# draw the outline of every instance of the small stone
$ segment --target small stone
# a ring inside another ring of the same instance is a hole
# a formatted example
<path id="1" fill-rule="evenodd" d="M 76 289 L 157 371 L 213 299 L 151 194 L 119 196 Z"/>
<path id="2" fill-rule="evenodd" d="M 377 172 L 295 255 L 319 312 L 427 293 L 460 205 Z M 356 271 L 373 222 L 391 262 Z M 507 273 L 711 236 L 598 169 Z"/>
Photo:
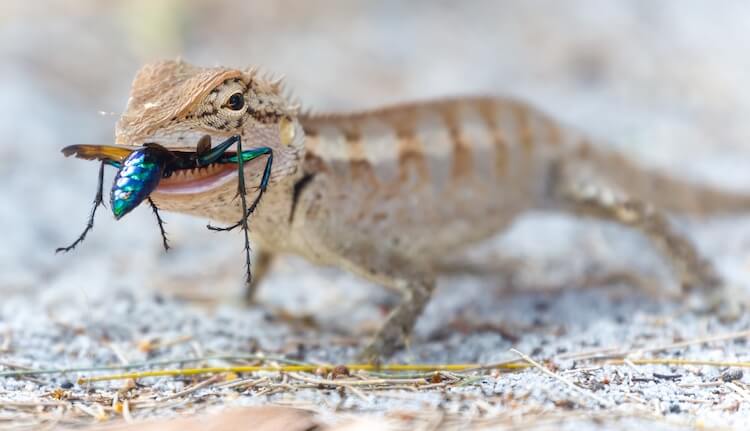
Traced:
<path id="1" fill-rule="evenodd" d="M 567 399 L 563 400 L 558 400 L 554 401 L 554 405 L 559 408 L 561 408 L 565 410 L 573 410 L 576 406 L 575 402 L 571 400 Z"/>
<path id="2" fill-rule="evenodd" d="M 435 384 L 442 383 L 444 379 L 443 375 L 438 371 L 435 371 L 429 379 L 429 383 Z"/>
<path id="3" fill-rule="evenodd" d="M 720 377 L 722 381 L 727 382 L 729 382 L 742 379 L 743 375 L 743 371 L 740 369 L 735 368 L 733 369 L 729 369 L 723 372 Z"/>
<path id="4" fill-rule="evenodd" d="M 346 366 L 342 365 L 339 365 L 335 367 L 331 373 L 331 379 L 335 380 L 337 378 L 341 376 L 350 376 L 350 371 Z"/>

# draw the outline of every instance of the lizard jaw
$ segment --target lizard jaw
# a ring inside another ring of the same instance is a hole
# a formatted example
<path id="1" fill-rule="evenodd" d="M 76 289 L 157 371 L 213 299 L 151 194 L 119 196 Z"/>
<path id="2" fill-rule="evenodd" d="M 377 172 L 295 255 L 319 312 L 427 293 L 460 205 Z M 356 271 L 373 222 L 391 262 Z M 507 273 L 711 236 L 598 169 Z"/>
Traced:
<path id="1" fill-rule="evenodd" d="M 164 195 L 180 195 L 204 193 L 218 188 L 232 180 L 236 176 L 237 170 L 237 165 L 232 163 L 225 163 L 219 164 L 215 163 L 205 167 L 175 171 L 170 177 L 162 179 L 155 191 L 159 194 Z"/>

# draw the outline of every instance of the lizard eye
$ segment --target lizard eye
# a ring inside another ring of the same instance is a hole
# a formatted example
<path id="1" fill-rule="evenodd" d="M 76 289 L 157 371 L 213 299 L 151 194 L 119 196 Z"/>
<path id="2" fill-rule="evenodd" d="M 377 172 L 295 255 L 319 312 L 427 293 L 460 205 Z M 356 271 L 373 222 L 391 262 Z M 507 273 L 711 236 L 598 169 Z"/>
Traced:
<path id="1" fill-rule="evenodd" d="M 237 111 L 244 109 L 245 102 L 243 94 L 238 92 L 231 95 L 227 101 L 224 106 L 225 106 L 232 110 Z"/>

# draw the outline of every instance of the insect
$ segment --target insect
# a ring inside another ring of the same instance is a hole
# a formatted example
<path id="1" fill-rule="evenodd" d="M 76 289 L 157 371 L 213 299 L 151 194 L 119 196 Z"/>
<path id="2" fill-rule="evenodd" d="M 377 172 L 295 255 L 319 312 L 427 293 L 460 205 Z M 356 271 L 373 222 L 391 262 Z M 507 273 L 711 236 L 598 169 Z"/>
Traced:
<path id="1" fill-rule="evenodd" d="M 113 146 L 87 145 L 74 145 L 63 148 L 62 153 L 67 157 L 73 155 L 77 158 L 100 161 L 97 191 L 85 229 L 73 243 L 66 247 L 57 248 L 55 252 L 67 252 L 73 249 L 84 240 L 89 231 L 93 229 L 95 214 L 98 207 L 103 205 L 103 188 L 104 166 L 108 165 L 118 169 L 111 189 L 110 204 L 114 217 L 118 220 L 134 209 L 144 200 L 148 201 L 156 217 L 165 250 L 170 249 L 163 223 L 157 207 L 150 196 L 163 178 L 168 178 L 178 171 L 205 167 L 215 163 L 222 164 L 236 164 L 238 173 L 238 186 L 237 195 L 241 199 L 242 219 L 229 227 L 216 227 L 209 224 L 208 229 L 216 231 L 229 231 L 241 226 L 244 232 L 244 244 L 246 271 L 246 281 L 249 285 L 252 278 L 250 266 L 250 249 L 248 233 L 248 218 L 254 211 L 263 195 L 269 182 L 273 158 L 272 150 L 268 147 L 259 147 L 242 151 L 241 136 L 236 135 L 229 138 L 212 149 L 210 136 L 206 135 L 199 140 L 195 151 L 174 151 L 155 143 L 147 143 L 136 149 Z M 265 155 L 267 158 L 257 196 L 248 208 L 246 200 L 246 187 L 244 177 L 244 163 Z M 227 151 L 234 144 L 238 145 L 236 153 Z"/>

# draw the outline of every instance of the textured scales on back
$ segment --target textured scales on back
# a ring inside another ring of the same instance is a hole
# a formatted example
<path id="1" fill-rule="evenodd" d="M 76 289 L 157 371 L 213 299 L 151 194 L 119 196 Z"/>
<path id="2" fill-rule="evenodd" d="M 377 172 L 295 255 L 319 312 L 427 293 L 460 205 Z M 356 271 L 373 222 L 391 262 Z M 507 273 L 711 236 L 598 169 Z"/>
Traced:
<path id="1" fill-rule="evenodd" d="M 272 252 L 295 253 L 315 262 L 338 266 L 404 293 L 404 300 L 393 311 L 363 355 L 371 361 L 401 346 L 431 295 L 442 258 L 501 231 L 518 215 L 530 209 L 562 210 L 627 225 L 645 234 L 665 254 L 681 284 L 701 292 L 721 293 L 721 279 L 686 238 L 674 232 L 660 208 L 691 213 L 745 210 L 750 207 L 749 197 L 689 184 L 640 168 L 622 156 L 590 144 L 586 137 L 520 102 L 494 98 L 461 98 L 410 103 L 364 112 L 314 115 L 297 113 L 297 107 L 281 95 L 280 82 L 265 79 L 252 70 L 194 67 L 181 62 L 163 62 L 145 66 L 137 75 L 127 110 L 117 125 L 117 144 L 133 147 L 150 141 L 172 148 L 193 148 L 205 134 L 216 140 L 239 135 L 245 147 L 268 147 L 273 151 L 274 163 L 267 192 L 250 221 L 253 241 L 263 250 L 257 261 L 268 263 Z M 236 199 L 237 176 L 218 181 L 197 174 L 181 188 L 157 189 L 153 195 L 160 207 L 232 223 L 242 215 Z M 262 171 L 261 162 L 251 161 L 245 165 L 245 183 L 256 185 Z M 240 91 L 247 109 L 232 112 L 229 96 Z M 268 266 L 260 265 L 255 278 Z"/>
<path id="2" fill-rule="evenodd" d="M 446 254 L 445 250 L 480 239 L 503 226 L 517 213 L 537 205 L 548 192 L 544 176 L 550 162 L 578 143 L 572 133 L 564 135 L 553 121 L 517 102 L 502 102 L 487 98 L 471 98 L 402 105 L 375 111 L 348 115 L 328 115 L 300 118 L 306 137 L 304 162 L 311 170 L 322 171 L 337 179 L 326 186 L 330 194 L 341 196 L 346 200 L 338 205 L 340 221 L 361 230 L 380 231 L 400 247 L 414 247 L 411 253 L 422 258 Z M 403 230 L 410 231 L 406 238 L 400 238 Z M 435 236 L 445 236 L 439 242 Z"/>

